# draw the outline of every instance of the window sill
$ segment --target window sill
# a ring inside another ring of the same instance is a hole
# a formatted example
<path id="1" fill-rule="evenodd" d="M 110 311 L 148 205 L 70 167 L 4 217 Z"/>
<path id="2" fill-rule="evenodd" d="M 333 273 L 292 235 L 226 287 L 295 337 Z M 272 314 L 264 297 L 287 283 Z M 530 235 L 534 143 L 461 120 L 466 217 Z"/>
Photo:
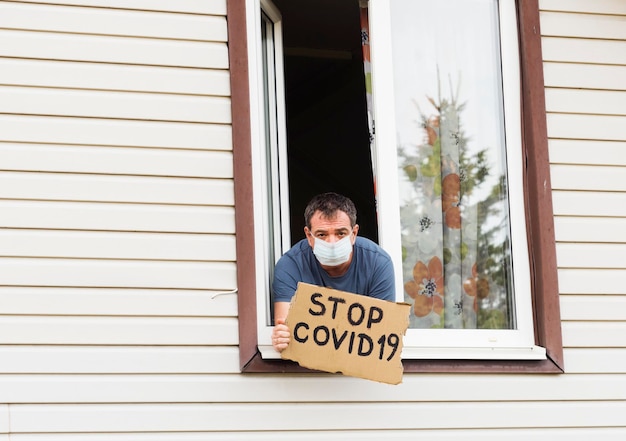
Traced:
<path id="1" fill-rule="evenodd" d="M 522 359 L 453 359 L 449 358 L 445 359 L 403 359 L 404 374 L 419 373 L 478 373 L 483 374 L 496 373 L 519 374 L 560 374 L 564 372 L 558 361 L 551 357 L 549 351 L 545 351 L 545 357 L 541 359 L 526 358 Z M 242 368 L 243 373 L 320 373 L 301 367 L 295 362 L 281 359 L 279 355 L 270 345 L 259 347 L 257 351 Z M 531 351 L 544 352 L 543 348 L 534 346 Z M 268 358 L 264 358 L 260 355 L 262 350 Z M 425 351 L 422 355 L 426 357 Z"/>
<path id="2" fill-rule="evenodd" d="M 545 360 L 547 356 L 545 348 L 538 346 L 534 346 L 526 348 L 441 348 L 407 347 L 403 347 L 402 360 Z M 281 359 L 280 354 L 270 345 L 259 345 L 258 347 L 261 357 L 265 360 L 277 360 Z"/>
<path id="3" fill-rule="evenodd" d="M 404 346 L 402 354 L 403 360 L 543 360 L 547 358 L 545 347 L 535 346 L 523 348 L 432 348 L 420 347 L 408 347 Z"/>

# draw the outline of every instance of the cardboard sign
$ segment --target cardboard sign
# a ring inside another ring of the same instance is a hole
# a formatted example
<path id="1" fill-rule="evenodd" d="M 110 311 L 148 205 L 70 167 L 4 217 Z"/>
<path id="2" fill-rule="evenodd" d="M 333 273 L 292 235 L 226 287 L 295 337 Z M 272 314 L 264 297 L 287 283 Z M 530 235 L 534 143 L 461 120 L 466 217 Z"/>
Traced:
<path id="1" fill-rule="evenodd" d="M 281 354 L 282 358 L 295 361 L 304 367 L 333 373 L 340 372 L 344 374 L 391 384 L 398 384 L 402 382 L 403 367 L 401 362 L 402 338 L 408 328 L 409 304 L 391 302 L 299 282 L 298 288 L 292 300 L 286 322 L 291 334 L 291 340 L 288 346 Z"/>

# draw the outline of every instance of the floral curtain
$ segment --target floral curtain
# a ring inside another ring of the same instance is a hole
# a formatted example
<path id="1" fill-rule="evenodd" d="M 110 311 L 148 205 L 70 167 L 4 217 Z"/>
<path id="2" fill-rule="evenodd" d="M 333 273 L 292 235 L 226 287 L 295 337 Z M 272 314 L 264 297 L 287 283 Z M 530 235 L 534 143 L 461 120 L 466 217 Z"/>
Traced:
<path id="1" fill-rule="evenodd" d="M 411 201 L 403 206 L 401 215 L 403 252 L 403 273 L 412 275 L 405 283 L 405 292 L 413 302 L 412 326 L 419 328 L 443 327 L 448 328 L 476 328 L 478 285 L 477 208 L 469 203 L 467 180 L 467 165 L 464 156 L 465 139 L 460 124 L 457 99 L 437 101 L 430 99 L 436 111 L 422 119 L 424 135 L 423 141 L 414 149 L 406 149 L 401 160 L 404 184 L 404 191 Z M 488 294 L 488 287 L 482 281 L 480 297 Z"/>

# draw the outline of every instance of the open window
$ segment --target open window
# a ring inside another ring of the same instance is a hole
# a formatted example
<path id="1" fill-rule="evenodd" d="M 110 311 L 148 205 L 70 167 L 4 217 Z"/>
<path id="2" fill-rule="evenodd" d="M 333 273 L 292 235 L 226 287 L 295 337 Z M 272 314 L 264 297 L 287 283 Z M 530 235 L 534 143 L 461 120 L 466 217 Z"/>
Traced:
<path id="1" fill-rule="evenodd" d="M 235 91 L 246 78 L 233 70 L 233 119 L 237 200 L 238 254 L 245 253 L 253 271 L 239 262 L 242 369 L 252 371 L 295 369 L 271 349 L 271 273 L 277 258 L 302 236 L 304 204 L 316 193 L 333 190 L 353 198 L 359 212 L 360 233 L 381 244 L 393 257 L 397 280 L 397 300 L 413 303 L 411 325 L 404 342 L 405 370 L 482 369 L 560 371 L 562 364 L 551 197 L 536 184 L 549 181 L 539 38 L 529 27 L 539 25 L 536 1 L 517 6 L 514 0 L 485 0 L 433 2 L 409 0 L 327 0 L 310 2 L 246 0 L 247 35 L 235 32 L 232 25 L 242 18 L 244 1 L 229 2 L 231 57 L 246 55 L 249 65 L 247 112 L 236 113 Z M 241 145 L 249 146 L 250 171 L 243 164 L 247 150 L 238 152 Z M 253 227 L 252 234 L 239 235 L 241 226 Z M 233 42 L 247 36 L 248 49 Z M 250 131 L 237 133 L 237 128 L 248 125 Z M 367 60 L 371 48 L 371 76 Z M 249 132 L 250 140 L 238 137 Z"/>

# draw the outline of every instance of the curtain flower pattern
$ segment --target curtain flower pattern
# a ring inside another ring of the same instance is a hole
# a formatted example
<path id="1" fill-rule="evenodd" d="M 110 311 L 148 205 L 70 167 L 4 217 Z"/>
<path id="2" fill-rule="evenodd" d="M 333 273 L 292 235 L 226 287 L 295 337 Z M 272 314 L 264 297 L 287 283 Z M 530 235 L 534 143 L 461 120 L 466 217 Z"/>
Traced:
<path id="1" fill-rule="evenodd" d="M 412 303 L 411 326 L 418 328 L 449 328 L 464 329 L 482 327 L 478 317 L 479 305 L 487 311 L 490 307 L 489 297 L 491 285 L 496 283 L 490 275 L 490 269 L 483 259 L 485 246 L 478 243 L 481 230 L 478 220 L 478 210 L 486 208 L 483 203 L 473 203 L 472 190 L 481 185 L 489 174 L 485 149 L 477 155 L 469 156 L 466 149 L 467 141 L 460 119 L 464 106 L 454 95 L 451 99 L 427 99 L 435 111 L 429 115 L 420 115 L 423 137 L 420 143 L 400 150 L 401 184 L 405 197 L 401 206 L 404 288 L 408 301 Z M 495 323 L 501 327 L 504 323 Z"/>

